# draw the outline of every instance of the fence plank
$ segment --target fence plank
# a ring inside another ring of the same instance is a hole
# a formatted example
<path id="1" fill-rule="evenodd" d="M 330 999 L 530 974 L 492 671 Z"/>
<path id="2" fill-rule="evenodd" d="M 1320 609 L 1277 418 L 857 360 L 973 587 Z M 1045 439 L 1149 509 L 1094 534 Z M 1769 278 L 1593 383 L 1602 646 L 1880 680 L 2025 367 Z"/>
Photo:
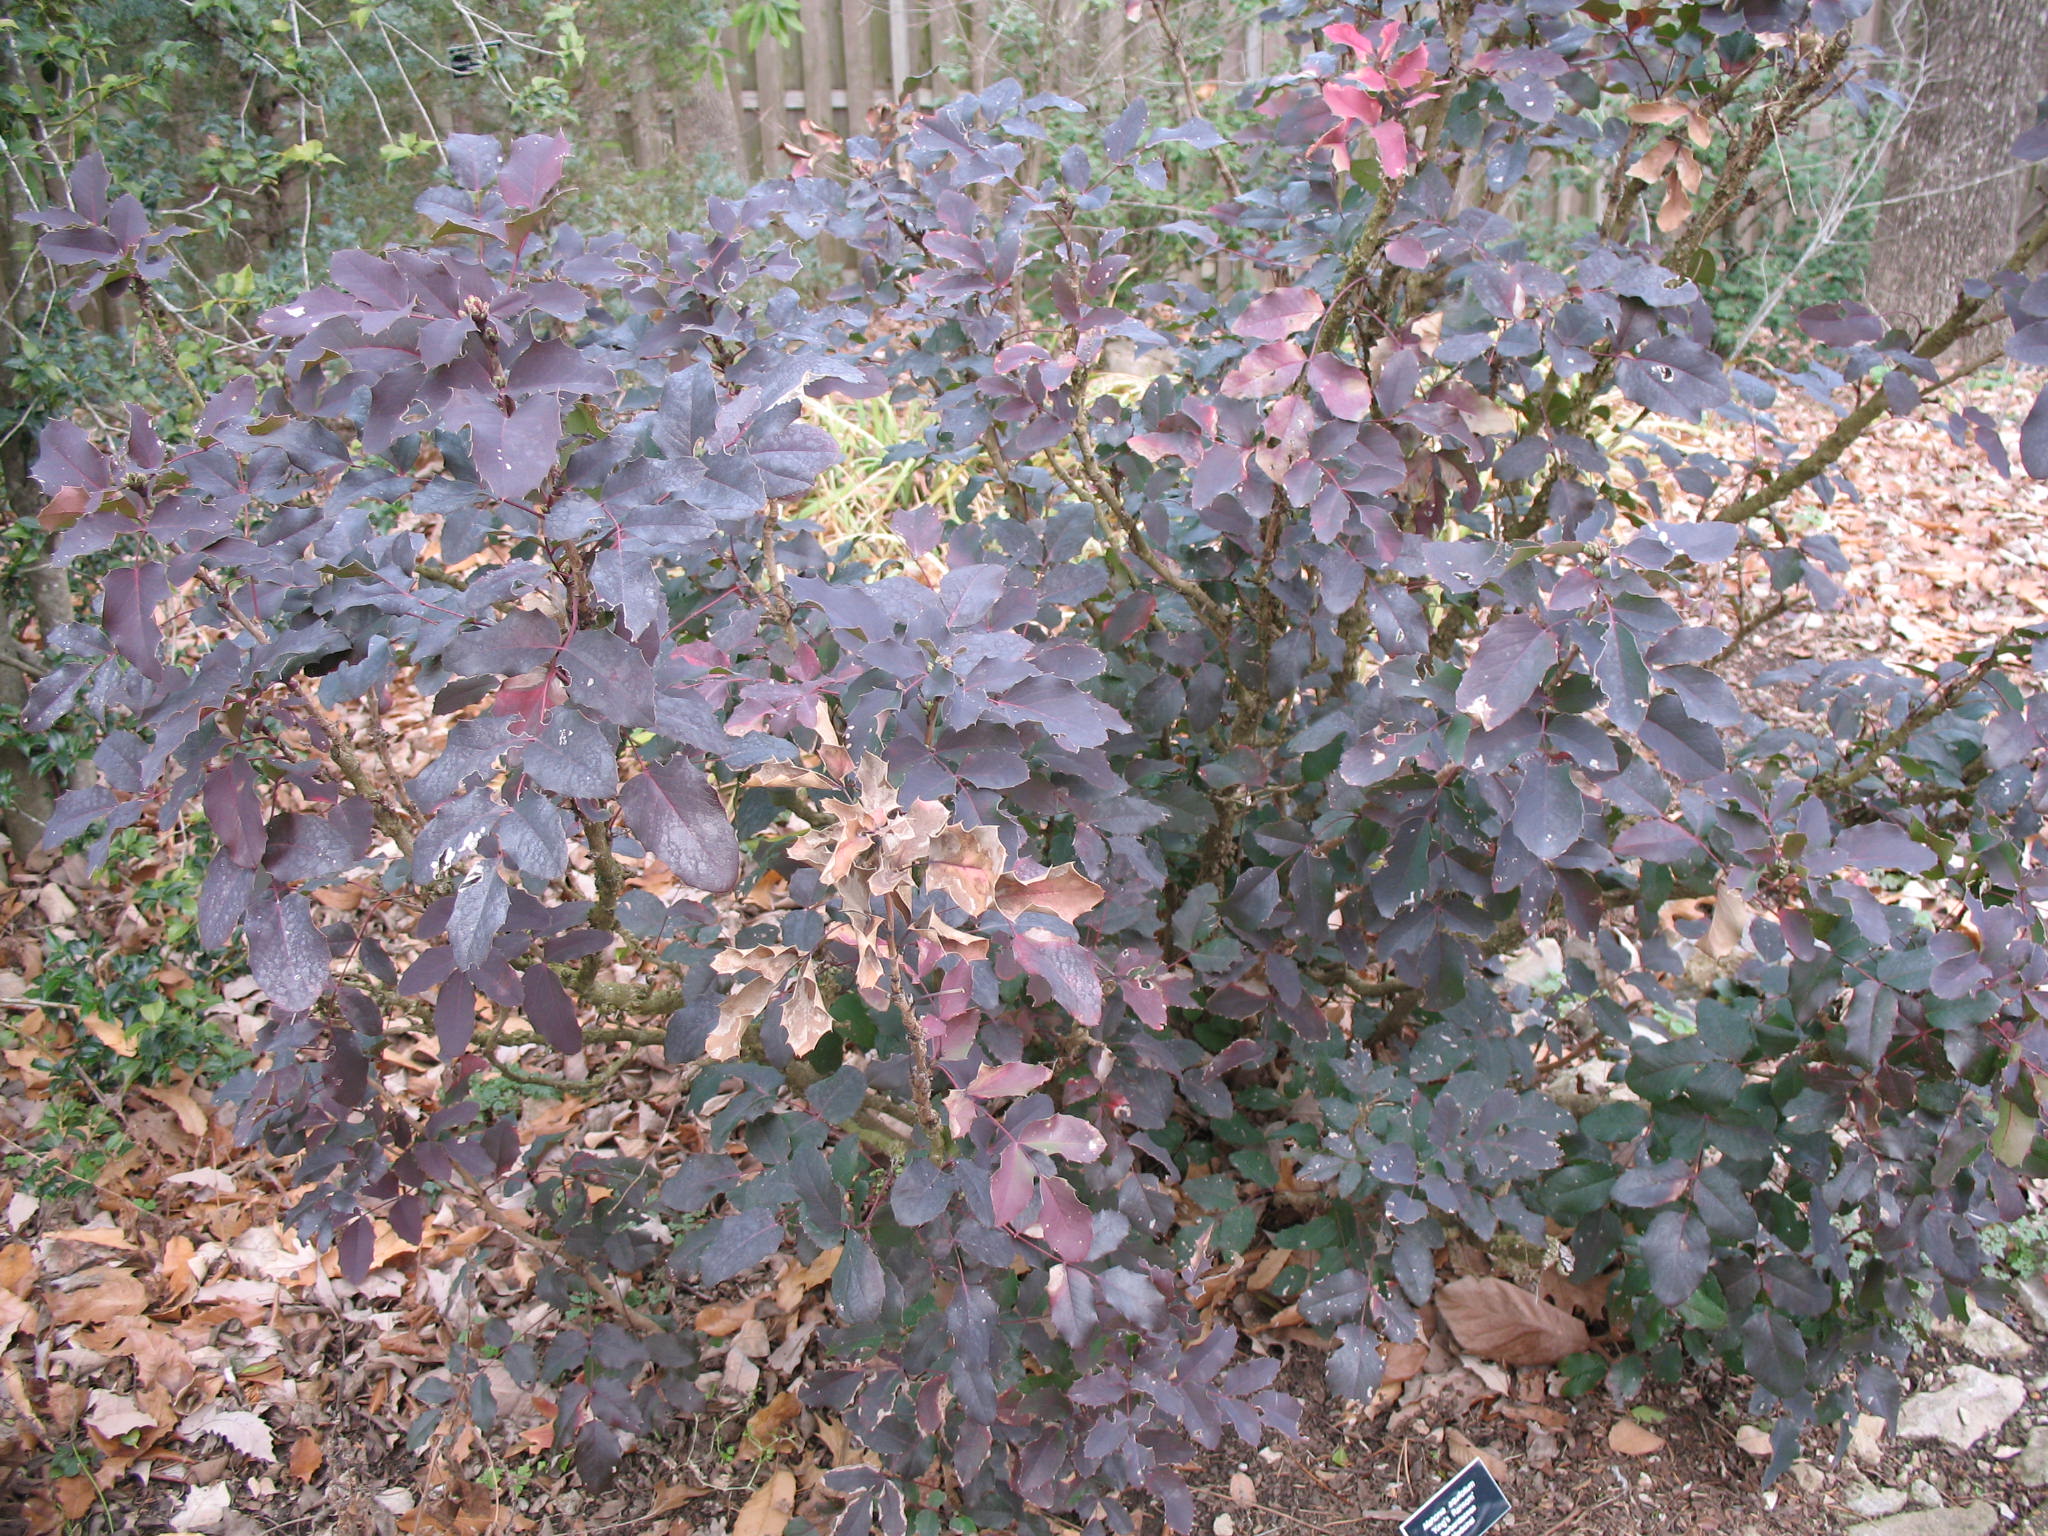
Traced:
<path id="1" fill-rule="evenodd" d="M 848 131 L 850 136 L 867 133 L 867 115 L 875 101 L 875 63 L 871 20 L 867 0 L 842 0 L 840 13 L 845 55 L 845 75 L 848 104 Z"/>
<path id="2" fill-rule="evenodd" d="M 889 57 L 887 74 L 892 102 L 902 99 L 906 81 L 912 69 L 910 23 L 907 0 L 888 0 L 888 18 Z"/>
<path id="3" fill-rule="evenodd" d="M 836 129 L 830 106 L 832 79 L 831 14 L 825 0 L 800 0 L 799 7 L 802 29 L 797 41 L 800 52 L 803 101 L 802 116 L 829 132 Z"/>
<path id="4" fill-rule="evenodd" d="M 765 35 L 755 53 L 758 100 L 757 126 L 760 151 L 760 172 L 765 175 L 776 175 L 787 169 L 779 146 L 787 133 L 787 122 L 783 49 Z"/>

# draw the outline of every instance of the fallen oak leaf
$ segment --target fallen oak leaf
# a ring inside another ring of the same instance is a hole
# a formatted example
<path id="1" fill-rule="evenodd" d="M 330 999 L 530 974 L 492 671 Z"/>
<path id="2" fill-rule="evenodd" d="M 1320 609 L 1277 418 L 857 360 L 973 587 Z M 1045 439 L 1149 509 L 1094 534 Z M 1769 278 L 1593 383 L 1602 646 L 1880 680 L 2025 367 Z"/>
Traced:
<path id="1" fill-rule="evenodd" d="M 191 1442 L 206 1434 L 216 1435 L 238 1451 L 255 1459 L 272 1463 L 277 1461 L 271 1428 L 257 1413 L 246 1410 L 226 1410 L 211 1405 L 187 1416 L 178 1426 L 179 1437 Z"/>

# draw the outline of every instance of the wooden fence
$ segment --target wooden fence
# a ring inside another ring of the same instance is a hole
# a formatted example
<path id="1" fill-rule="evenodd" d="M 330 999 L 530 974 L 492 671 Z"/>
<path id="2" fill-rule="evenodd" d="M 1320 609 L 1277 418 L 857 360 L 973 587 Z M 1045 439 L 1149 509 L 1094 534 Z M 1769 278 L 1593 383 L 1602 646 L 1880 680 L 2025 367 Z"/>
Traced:
<path id="1" fill-rule="evenodd" d="M 1141 93 L 1172 100 L 1184 89 L 1169 61 L 1158 22 L 1149 10 L 1131 22 L 1119 0 L 1054 0 L 1034 18 L 1042 38 L 1030 71 L 1017 67 L 1015 38 L 999 35 L 995 0 L 800 0 L 801 30 L 784 45 L 765 40 L 728 75 L 752 172 L 767 175 L 789 168 L 783 143 L 802 144 L 804 120 L 841 137 L 865 131 L 868 110 L 907 99 L 929 106 L 1016 72 L 1028 89 L 1058 92 L 1099 105 Z M 1209 78 L 1194 81 L 1198 96 L 1229 90 L 1266 74 L 1287 47 L 1279 30 L 1233 19 L 1219 57 L 1212 31 L 1224 5 L 1174 0 L 1175 31 L 1206 26 L 1211 30 L 1187 43 L 1210 61 Z M 727 37 L 729 57 L 739 55 L 738 41 Z"/>

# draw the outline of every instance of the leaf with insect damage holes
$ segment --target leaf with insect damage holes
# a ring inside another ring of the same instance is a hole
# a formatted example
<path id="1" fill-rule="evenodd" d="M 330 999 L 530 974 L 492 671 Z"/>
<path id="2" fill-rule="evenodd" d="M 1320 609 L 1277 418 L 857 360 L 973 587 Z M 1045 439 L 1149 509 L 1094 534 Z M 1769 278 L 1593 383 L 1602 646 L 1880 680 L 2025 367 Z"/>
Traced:
<path id="1" fill-rule="evenodd" d="M 1555 634 L 1524 613 L 1504 615 L 1486 630 L 1475 648 L 1456 693 L 1456 707 L 1476 717 L 1483 728 L 1490 730 L 1525 706 L 1561 655 Z"/>
<path id="2" fill-rule="evenodd" d="M 522 760 L 527 777 L 542 788 L 567 797 L 601 799 L 619 794 L 617 751 L 606 731 L 578 708 L 562 704 L 550 711 L 540 736 L 526 747 Z"/>
<path id="3" fill-rule="evenodd" d="M 1617 370 L 1617 384 L 1628 399 L 1647 410 L 1697 423 L 1706 411 L 1727 403 L 1732 396 L 1719 358 L 1697 343 L 1680 336 L 1663 336 L 1642 346 L 1634 356 L 1624 360 Z"/>

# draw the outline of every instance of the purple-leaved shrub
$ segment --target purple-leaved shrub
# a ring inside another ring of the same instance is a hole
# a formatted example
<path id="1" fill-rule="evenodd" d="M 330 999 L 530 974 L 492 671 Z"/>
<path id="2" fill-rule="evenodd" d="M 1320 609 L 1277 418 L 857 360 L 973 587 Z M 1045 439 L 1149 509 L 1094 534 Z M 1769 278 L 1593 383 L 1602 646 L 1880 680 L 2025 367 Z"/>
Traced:
<path id="1" fill-rule="evenodd" d="M 1980 1284 L 1979 1229 L 2020 1209 L 2047 1055 L 2040 635 L 2018 631 L 1927 676 L 1863 662 L 1813 670 L 1807 727 L 1760 730 L 1724 672 L 1755 622 L 1838 597 L 1839 548 L 1789 515 L 1795 493 L 1841 494 L 1836 460 L 1881 412 L 1936 408 L 1951 386 L 1937 360 L 1996 321 L 2023 362 L 2048 353 L 2048 288 L 2025 278 L 2039 235 L 1917 337 L 1854 305 L 1806 311 L 1817 360 L 1778 381 L 1715 354 L 1705 298 L 1712 245 L 1782 132 L 1870 97 L 1847 31 L 1863 0 L 1449 0 L 1317 10 L 1292 1 L 1305 61 L 1253 93 L 1263 126 L 1231 143 L 1201 119 L 1155 128 L 1143 104 L 1077 138 L 1069 103 L 1002 85 L 849 143 L 832 171 L 764 184 L 653 250 L 555 222 L 564 140 L 455 137 L 418 246 L 337 255 L 328 283 L 263 317 L 275 350 L 168 443 L 140 412 L 119 444 L 53 425 L 39 466 L 60 558 L 116 550 L 97 622 L 48 637 L 68 659 L 35 689 L 32 729 L 75 707 L 106 723 L 97 783 L 63 799 L 50 842 L 203 815 L 215 848 L 199 911 L 208 943 L 240 937 L 270 1007 L 261 1067 L 237 1085 L 243 1134 L 303 1158 L 297 1223 L 364 1274 L 376 1215 L 414 1240 L 439 1189 L 520 1189 L 563 1256 L 542 1283 L 565 1317 L 545 1341 L 495 1336 L 514 1374 L 554 1384 L 561 1442 L 602 1479 L 630 1440 L 700 1406 L 686 1300 L 781 1255 L 840 1250 L 806 1404 L 844 1419 L 875 1461 L 829 1473 L 846 1532 L 887 1531 L 938 1490 L 982 1524 L 1132 1529 L 1136 1494 L 1186 1532 L 1195 1449 L 1294 1429 L 1275 1367 L 1194 1305 L 1202 1273 L 1260 1243 L 1292 1253 L 1271 1293 L 1332 1334 L 1331 1385 L 1370 1395 L 1386 1339 L 1412 1338 L 1451 1233 L 1563 1240 L 1574 1274 L 1608 1274 L 1623 1350 L 1563 1362 L 1575 1391 L 1721 1366 L 1750 1378 L 1785 1465 L 1804 1426 L 1895 1411 L 1908 1312 Z M 558 1053 L 660 1044 L 709 1127 L 708 1149 L 671 1168 L 521 1138 L 471 1091 L 520 1042 Z M 839 539 L 807 498 L 839 452 L 805 407 L 827 395 L 889 400 L 929 426 L 897 456 L 955 468 L 950 503 L 897 507 L 890 541 Z M 89 161 L 43 246 L 93 288 L 159 280 L 169 239 Z M 1503 210 L 1534 162 L 1601 178 L 1599 226 L 1560 266 L 1538 263 Z M 405 779 L 380 754 L 380 703 L 403 682 L 451 721 L 440 756 Z M 423 1119 L 380 1090 L 380 1042 L 397 1029 L 437 1039 L 446 1097 Z M 368 930 L 306 892 L 366 870 L 422 948 L 401 971 Z M 1780 383 L 1850 402 L 1821 443 L 1786 442 L 1770 412 Z M 1715 412 L 1750 425 L 1757 456 L 1734 464 L 1659 435 Z M 1715 911 L 1718 960 L 1690 970 L 1661 917 L 1688 896 Z M 1168 206 L 1214 155 L 1238 191 L 1202 216 Z M 1545 1092 L 1549 1064 L 1602 1062 L 1612 1086 L 1589 1101 Z M 1777 594 L 1736 624 L 1711 599 L 1745 563 Z M 1509 979 L 1507 960 L 1540 938 L 1569 941 L 1550 985 Z M 1157 372 L 1142 389 L 1101 387 L 1111 344 Z M 702 896 L 662 902 L 627 877 L 649 859 Z M 2021 432 L 2027 467 L 2048 473 L 2048 412 Z M 2002 457 L 1995 424 L 1963 409 L 1950 422 Z M 1245 280 L 1218 290 L 1190 275 L 1212 257 Z M 824 279 L 812 254 L 828 238 L 852 266 Z"/>

